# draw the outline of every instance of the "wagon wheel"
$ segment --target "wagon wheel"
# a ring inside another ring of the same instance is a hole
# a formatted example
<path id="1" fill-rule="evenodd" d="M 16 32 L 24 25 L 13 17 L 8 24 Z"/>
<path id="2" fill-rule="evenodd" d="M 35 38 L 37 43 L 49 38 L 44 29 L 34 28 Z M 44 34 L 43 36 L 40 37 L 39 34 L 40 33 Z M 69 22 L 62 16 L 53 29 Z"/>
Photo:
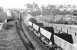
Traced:
<path id="1" fill-rule="evenodd" d="M 49 50 L 63 50 L 63 49 L 59 47 L 55 48 L 51 47 L 53 48 L 49 48 Z"/>
<path id="2" fill-rule="evenodd" d="M 60 47 L 55 47 L 54 50 L 64 50 Z"/>

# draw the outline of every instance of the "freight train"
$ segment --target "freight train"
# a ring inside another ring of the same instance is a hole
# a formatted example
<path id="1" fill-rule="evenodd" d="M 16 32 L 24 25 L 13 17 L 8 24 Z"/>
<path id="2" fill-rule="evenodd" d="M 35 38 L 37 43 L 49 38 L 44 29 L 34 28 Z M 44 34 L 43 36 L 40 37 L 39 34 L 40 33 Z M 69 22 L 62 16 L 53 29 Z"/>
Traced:
<path id="1" fill-rule="evenodd" d="M 49 47 L 53 47 L 55 44 L 61 47 L 62 48 L 64 49 L 62 50 L 76 50 L 77 48 L 76 49 L 73 45 L 73 42 L 72 35 L 64 32 L 59 33 L 61 32 L 56 33 L 54 32 L 54 28 L 52 27 L 45 27 L 44 28 L 43 23 L 41 23 L 37 22 L 34 18 L 33 20 L 31 20 L 27 23 L 29 23 L 29 27 L 33 29 L 30 30 L 33 30 L 35 35 L 40 38 L 40 39 L 45 45 Z"/>
<path id="2" fill-rule="evenodd" d="M 40 38 L 42 41 L 43 42 L 48 46 L 49 45 L 54 44 L 54 40 L 53 35 L 54 35 L 54 31 L 53 27 L 43 27 L 43 24 L 41 23 L 37 23 L 36 20 L 32 20 L 28 22 L 30 27 L 34 29 L 33 30 L 36 36 L 40 37 Z"/>

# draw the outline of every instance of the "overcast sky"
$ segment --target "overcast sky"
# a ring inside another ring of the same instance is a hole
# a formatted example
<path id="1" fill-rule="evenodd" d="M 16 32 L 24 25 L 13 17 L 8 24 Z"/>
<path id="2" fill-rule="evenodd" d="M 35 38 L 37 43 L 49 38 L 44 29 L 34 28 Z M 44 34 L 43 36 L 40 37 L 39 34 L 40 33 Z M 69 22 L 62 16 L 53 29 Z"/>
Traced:
<path id="1" fill-rule="evenodd" d="M 68 5 L 69 4 L 73 5 L 77 5 L 77 1 L 75 0 L 0 0 L 0 6 L 4 7 L 5 8 L 25 8 L 24 5 L 24 4 L 29 3 L 33 3 L 34 2 L 38 4 L 39 6 L 44 5 L 51 4 L 55 5 L 53 4 L 58 5 L 60 4 L 65 5 L 63 4 Z"/>

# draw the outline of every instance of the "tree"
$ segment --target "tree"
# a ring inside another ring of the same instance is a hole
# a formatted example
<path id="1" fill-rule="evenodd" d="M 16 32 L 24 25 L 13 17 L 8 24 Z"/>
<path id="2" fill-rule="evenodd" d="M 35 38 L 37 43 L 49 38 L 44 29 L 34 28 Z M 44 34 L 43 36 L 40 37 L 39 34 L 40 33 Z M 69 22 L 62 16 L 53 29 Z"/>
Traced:
<path id="1" fill-rule="evenodd" d="M 33 5 L 28 3 L 27 5 L 26 3 L 26 5 L 28 9 L 32 9 L 33 7 Z"/>
<path id="2" fill-rule="evenodd" d="M 4 11 L 2 7 L 0 7 L 0 21 L 4 21 L 7 17 L 7 15 Z"/>
<path id="3" fill-rule="evenodd" d="M 16 19 L 20 17 L 20 11 L 16 9 L 11 9 L 10 12 L 11 10 L 12 17 L 10 18 Z"/>

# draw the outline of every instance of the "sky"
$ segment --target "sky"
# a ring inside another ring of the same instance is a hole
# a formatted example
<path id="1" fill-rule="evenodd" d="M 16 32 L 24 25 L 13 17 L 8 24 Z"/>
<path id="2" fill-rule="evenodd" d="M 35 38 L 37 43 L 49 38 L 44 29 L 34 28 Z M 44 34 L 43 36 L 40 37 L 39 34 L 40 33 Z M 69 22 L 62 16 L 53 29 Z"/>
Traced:
<path id="1" fill-rule="evenodd" d="M 59 4 L 65 5 L 69 5 L 67 4 L 73 5 L 77 5 L 77 1 L 75 0 L 0 0 L 0 6 L 6 8 L 26 8 L 24 5 L 24 4 L 31 3 L 35 2 L 36 3 L 40 6 L 42 5 L 46 5 L 45 6 L 49 4 L 56 5 L 61 5 Z"/>

